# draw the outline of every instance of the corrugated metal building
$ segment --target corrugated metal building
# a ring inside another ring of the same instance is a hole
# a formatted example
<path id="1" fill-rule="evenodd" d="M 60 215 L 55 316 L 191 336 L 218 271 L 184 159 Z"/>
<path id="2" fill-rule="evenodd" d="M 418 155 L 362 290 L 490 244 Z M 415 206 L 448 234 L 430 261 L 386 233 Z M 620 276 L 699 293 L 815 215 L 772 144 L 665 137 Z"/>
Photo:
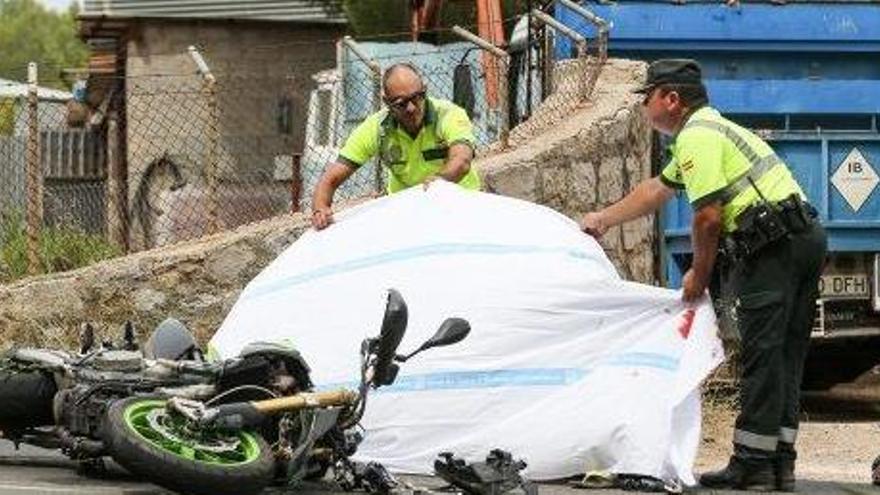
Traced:
<path id="1" fill-rule="evenodd" d="M 85 0 L 81 16 L 85 18 L 92 17 L 125 18 L 238 19 L 266 21 L 344 24 L 346 20 L 338 3 L 315 0 L 253 0 L 249 1 L 235 0 Z"/>

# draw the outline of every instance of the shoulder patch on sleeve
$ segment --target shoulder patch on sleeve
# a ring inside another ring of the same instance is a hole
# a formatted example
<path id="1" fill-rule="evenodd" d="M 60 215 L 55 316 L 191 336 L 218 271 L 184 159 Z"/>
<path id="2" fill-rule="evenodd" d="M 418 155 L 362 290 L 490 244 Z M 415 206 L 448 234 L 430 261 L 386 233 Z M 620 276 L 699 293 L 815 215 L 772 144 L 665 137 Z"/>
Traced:
<path id="1" fill-rule="evenodd" d="M 680 173 L 685 175 L 689 173 L 693 168 L 694 164 L 692 159 L 688 159 L 679 166 Z"/>

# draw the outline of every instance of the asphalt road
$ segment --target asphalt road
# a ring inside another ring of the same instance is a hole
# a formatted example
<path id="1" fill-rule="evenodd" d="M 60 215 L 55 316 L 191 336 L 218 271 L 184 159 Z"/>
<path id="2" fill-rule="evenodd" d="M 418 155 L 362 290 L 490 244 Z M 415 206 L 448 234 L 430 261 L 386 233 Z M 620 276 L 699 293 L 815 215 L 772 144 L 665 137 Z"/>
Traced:
<path id="1" fill-rule="evenodd" d="M 33 495 L 37 494 L 56 495 L 166 495 L 170 493 L 150 483 L 134 478 L 115 465 L 110 465 L 107 473 L 100 478 L 87 477 L 77 474 L 76 464 L 53 452 L 23 446 L 17 453 L 9 442 L 0 442 L 0 495 Z M 829 495 L 880 495 L 880 488 L 865 484 L 811 480 L 798 480 L 798 492 L 804 494 Z M 617 490 L 577 490 L 563 485 L 543 484 L 538 488 L 542 495 L 618 495 L 630 493 Z M 274 488 L 266 491 L 266 495 L 278 495 L 286 493 L 303 493 L 344 494 L 329 483 L 312 483 L 295 490 Z M 440 480 L 424 477 L 406 477 L 407 482 L 419 487 L 436 488 L 443 484 Z M 744 492 L 703 490 L 695 489 L 689 493 L 729 495 L 748 493 Z"/>

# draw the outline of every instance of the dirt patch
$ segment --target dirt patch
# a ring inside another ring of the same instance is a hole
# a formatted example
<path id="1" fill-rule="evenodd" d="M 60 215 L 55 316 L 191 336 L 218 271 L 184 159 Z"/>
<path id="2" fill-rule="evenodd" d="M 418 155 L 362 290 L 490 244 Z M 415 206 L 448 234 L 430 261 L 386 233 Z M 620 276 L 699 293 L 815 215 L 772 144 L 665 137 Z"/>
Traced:
<path id="1" fill-rule="evenodd" d="M 796 468 L 797 479 L 854 483 L 871 483 L 871 463 L 880 452 L 880 425 L 872 421 L 811 421 L 807 418 L 801 423 L 797 446 L 799 456 Z M 736 414 L 735 402 L 731 400 L 727 402 L 704 400 L 702 438 L 695 467 L 697 473 L 716 469 L 726 464 L 731 453 L 731 444 Z"/>

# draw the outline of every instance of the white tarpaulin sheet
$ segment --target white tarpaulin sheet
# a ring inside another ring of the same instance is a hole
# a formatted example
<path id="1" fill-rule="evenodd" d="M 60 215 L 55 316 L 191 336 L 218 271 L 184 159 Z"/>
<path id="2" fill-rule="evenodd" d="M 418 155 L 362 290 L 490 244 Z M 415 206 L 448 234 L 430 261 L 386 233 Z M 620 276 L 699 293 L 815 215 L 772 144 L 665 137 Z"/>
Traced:
<path id="1" fill-rule="evenodd" d="M 373 201 L 337 215 L 337 223 L 324 231 L 305 233 L 247 286 L 210 345 L 223 357 L 232 357 L 254 340 L 290 340 L 301 351 L 313 370 L 313 380 L 322 388 L 357 383 L 360 339 L 378 334 L 387 288 L 398 288 L 408 303 L 410 326 L 399 350 L 408 352 L 432 335 L 443 319 L 453 316 L 469 319 L 473 330 L 466 340 L 454 346 L 430 350 L 403 365 L 396 384 L 372 393 L 363 422 L 367 434 L 357 456 L 382 463 L 393 471 L 430 473 L 437 454 L 446 450 L 471 460 L 483 460 L 491 448 L 503 448 L 529 463 L 527 474 L 534 479 L 557 478 L 595 470 L 648 475 L 694 483 L 691 471 L 698 443 L 700 422 L 699 383 L 724 358 L 709 301 L 687 307 L 680 299 L 680 292 L 622 281 L 598 244 L 569 219 L 545 207 L 506 197 L 464 190 L 439 180 L 426 191 L 420 187 Z"/>

